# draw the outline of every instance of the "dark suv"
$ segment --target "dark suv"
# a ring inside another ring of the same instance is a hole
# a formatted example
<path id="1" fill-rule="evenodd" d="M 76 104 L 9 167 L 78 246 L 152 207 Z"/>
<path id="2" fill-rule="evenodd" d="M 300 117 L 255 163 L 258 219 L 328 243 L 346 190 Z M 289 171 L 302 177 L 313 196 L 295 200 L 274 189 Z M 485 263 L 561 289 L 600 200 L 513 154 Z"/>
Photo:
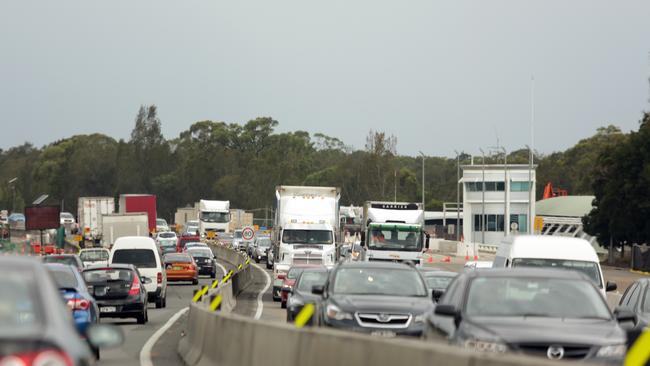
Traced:
<path id="1" fill-rule="evenodd" d="M 341 263 L 334 268 L 324 286 L 314 286 L 312 293 L 322 295 L 318 315 L 318 323 L 323 326 L 367 333 L 372 335 L 388 337 L 399 336 L 422 336 L 426 325 L 426 316 L 432 309 L 433 303 L 421 274 L 413 267 L 405 264 L 374 262 Z"/>

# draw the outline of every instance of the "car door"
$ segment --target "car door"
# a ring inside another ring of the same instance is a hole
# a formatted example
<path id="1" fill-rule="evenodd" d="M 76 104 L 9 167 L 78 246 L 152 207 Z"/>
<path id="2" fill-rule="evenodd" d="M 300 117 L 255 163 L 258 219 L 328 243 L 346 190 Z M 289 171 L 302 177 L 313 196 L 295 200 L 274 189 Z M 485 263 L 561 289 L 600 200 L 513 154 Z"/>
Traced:
<path id="1" fill-rule="evenodd" d="M 447 340 L 452 340 L 456 334 L 457 328 L 456 323 L 454 318 L 449 316 L 440 316 L 434 314 L 432 318 L 432 325 L 436 338 Z M 462 307 L 462 301 L 465 289 L 464 286 L 466 281 L 453 281 L 450 285 L 447 291 L 440 300 L 439 305 L 452 305 L 460 310 Z"/>

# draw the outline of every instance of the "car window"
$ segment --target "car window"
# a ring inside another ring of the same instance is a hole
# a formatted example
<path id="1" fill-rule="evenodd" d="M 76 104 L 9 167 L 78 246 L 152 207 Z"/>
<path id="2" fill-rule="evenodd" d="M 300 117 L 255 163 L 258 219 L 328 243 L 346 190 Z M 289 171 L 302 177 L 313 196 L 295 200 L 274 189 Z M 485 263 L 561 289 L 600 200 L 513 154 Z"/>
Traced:
<path id="1" fill-rule="evenodd" d="M 641 285 L 637 283 L 635 287 L 630 294 L 628 301 L 626 305 L 635 309 L 637 304 L 639 300 L 641 289 Z"/>
<path id="2" fill-rule="evenodd" d="M 525 258 L 516 258 L 512 260 L 512 267 L 527 267 L 548 268 L 570 270 L 576 271 L 585 274 L 597 286 L 602 288 L 602 283 L 598 263 L 594 262 L 584 261 L 553 259 Z"/>
<path id="3" fill-rule="evenodd" d="M 304 268 L 292 267 L 287 274 L 287 279 L 297 279 L 300 274 L 304 271 Z"/>
<path id="4" fill-rule="evenodd" d="M 446 289 L 453 279 L 453 277 L 451 276 L 436 276 L 428 275 L 430 276 L 425 276 L 425 281 L 429 289 Z"/>
<path id="5" fill-rule="evenodd" d="M 426 287 L 420 276 L 415 270 L 407 269 L 373 268 L 340 268 L 336 273 L 332 290 L 334 294 L 382 295 L 393 296 L 427 296 Z"/>
<path id="6" fill-rule="evenodd" d="M 157 236 L 160 238 L 174 238 L 177 236 L 174 233 L 170 232 L 163 232 L 165 233 L 161 233 Z"/>
<path id="7" fill-rule="evenodd" d="M 645 288 L 645 292 L 643 302 L 643 312 L 646 313 L 650 313 L 650 289 L 648 285 L 646 285 Z"/>
<path id="8" fill-rule="evenodd" d="M 625 306 L 629 303 L 630 297 L 637 285 L 636 281 L 635 283 L 632 283 L 626 290 L 621 298 L 619 305 L 625 305 Z"/>
<path id="9" fill-rule="evenodd" d="M 76 258 L 69 256 L 59 256 L 51 255 L 43 258 L 43 262 L 46 263 L 59 263 L 69 265 L 76 267 L 80 266 L 79 265 L 76 259 Z"/>
<path id="10" fill-rule="evenodd" d="M 113 256 L 112 263 L 127 264 L 132 264 L 137 267 L 142 268 L 157 268 L 156 262 L 156 258 L 153 250 L 147 249 L 119 249 L 121 250 L 116 250 Z"/>
<path id="11" fill-rule="evenodd" d="M 164 256 L 164 262 L 167 263 L 175 262 L 176 263 L 190 263 L 192 262 L 192 258 L 188 255 L 178 254 L 168 254 Z"/>
<path id="12" fill-rule="evenodd" d="M 529 277 L 479 277 L 471 281 L 464 313 L 469 317 L 477 316 L 490 317 L 523 317 L 586 318 L 611 319 L 611 314 L 599 291 L 582 280 Z"/>
<path id="13" fill-rule="evenodd" d="M 53 278 L 54 278 L 55 282 L 59 288 L 75 288 L 79 285 L 76 277 L 71 269 L 66 268 L 64 269 L 48 269 Z"/>
<path id="14" fill-rule="evenodd" d="M 187 252 L 193 257 L 210 258 L 212 257 L 212 252 L 208 249 L 193 249 Z"/>
<path id="15" fill-rule="evenodd" d="M 93 250 L 89 251 L 82 251 L 79 255 L 81 260 L 84 261 L 107 261 L 109 258 L 109 254 L 107 251 L 99 250 Z"/>
<path id="16" fill-rule="evenodd" d="M 324 285 L 327 279 L 328 273 L 324 271 L 306 271 L 301 274 L 298 280 L 297 289 L 302 292 L 311 293 L 313 286 L 320 286 Z"/>
<path id="17" fill-rule="evenodd" d="M 37 329 L 41 323 L 43 318 L 40 295 L 37 290 L 38 286 L 34 273 L 28 269 L 14 268 L 0 268 L 0 294 L 4 294 L 0 298 L 0 329 L 9 330 L 13 328 L 23 330 L 32 328 Z"/>
<path id="18" fill-rule="evenodd" d="M 98 283 L 114 281 L 123 281 L 128 283 L 132 282 L 133 275 L 134 275 L 132 271 L 127 269 L 98 269 L 85 271 L 83 273 L 84 280 L 88 283 Z"/>

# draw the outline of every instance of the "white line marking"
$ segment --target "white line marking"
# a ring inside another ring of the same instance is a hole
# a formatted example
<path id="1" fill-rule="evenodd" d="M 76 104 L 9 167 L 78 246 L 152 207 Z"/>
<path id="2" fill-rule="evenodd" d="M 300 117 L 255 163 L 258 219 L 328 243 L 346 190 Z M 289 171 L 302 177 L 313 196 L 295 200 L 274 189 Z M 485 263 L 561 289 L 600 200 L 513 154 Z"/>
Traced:
<path id="1" fill-rule="evenodd" d="M 269 288 L 271 284 L 271 279 L 268 273 L 256 264 L 251 262 L 250 264 L 252 265 L 259 270 L 265 275 L 266 279 L 266 284 L 262 291 L 258 294 L 257 303 L 257 307 L 254 319 L 258 320 L 260 319 L 263 312 L 263 303 L 262 298 L 263 296 Z"/>
<path id="2" fill-rule="evenodd" d="M 225 276 L 228 272 L 224 266 L 217 262 L 216 261 L 216 265 L 222 270 L 223 274 L 222 276 Z"/>
<path id="3" fill-rule="evenodd" d="M 154 346 L 163 334 L 180 318 L 183 314 L 189 310 L 189 307 L 185 307 L 172 316 L 170 319 L 149 338 L 143 347 L 140 353 L 140 366 L 153 366 L 151 355 L 151 351 Z"/>

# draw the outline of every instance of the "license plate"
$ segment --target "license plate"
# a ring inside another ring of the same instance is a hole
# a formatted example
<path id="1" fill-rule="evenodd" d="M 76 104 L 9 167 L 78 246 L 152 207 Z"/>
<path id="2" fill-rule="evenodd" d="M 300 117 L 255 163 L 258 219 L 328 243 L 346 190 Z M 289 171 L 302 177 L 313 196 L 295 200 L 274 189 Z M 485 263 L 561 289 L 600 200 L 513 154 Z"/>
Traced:
<path id="1" fill-rule="evenodd" d="M 391 331 L 374 331 L 370 333 L 373 336 L 380 337 L 391 338 L 396 337 L 396 333 Z"/>
<path id="2" fill-rule="evenodd" d="M 173 267 L 172 270 L 177 271 L 179 271 L 183 269 L 182 267 Z"/>
<path id="3" fill-rule="evenodd" d="M 101 313 L 111 313 L 116 312 L 116 307 L 101 307 L 100 310 Z"/>

